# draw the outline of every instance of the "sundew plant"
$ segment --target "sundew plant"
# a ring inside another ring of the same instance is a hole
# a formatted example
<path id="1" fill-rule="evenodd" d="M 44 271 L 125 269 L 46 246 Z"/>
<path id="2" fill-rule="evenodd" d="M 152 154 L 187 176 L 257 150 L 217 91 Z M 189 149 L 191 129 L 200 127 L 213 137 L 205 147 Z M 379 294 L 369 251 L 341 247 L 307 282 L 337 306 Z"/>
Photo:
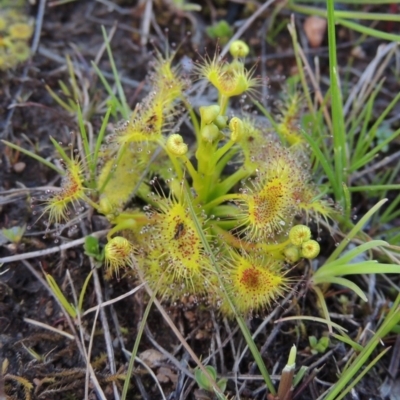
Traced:
<path id="1" fill-rule="evenodd" d="M 61 159 L 57 165 L 14 143 L 4 141 L 10 148 L 29 155 L 56 171 L 62 178 L 60 187 L 35 200 L 35 219 L 44 221 L 48 228 L 46 232 L 60 237 L 85 217 L 97 214 L 107 229 L 79 239 L 73 245 L 84 243 L 93 268 L 85 278 L 80 293 L 71 304 L 52 276 L 44 273 L 48 287 L 71 322 L 71 332 L 79 327 L 82 347 L 86 347 L 83 318 L 95 308 L 84 311 L 85 295 L 92 276 L 99 307 L 103 301 L 97 267 L 102 268 L 105 278 L 116 283 L 133 278 L 138 291 L 144 286 L 149 296 L 137 333 L 125 375 L 109 369 L 116 380 L 125 380 L 122 399 L 126 398 L 139 345 L 152 304 L 156 306 L 198 368 L 192 372 L 199 387 L 222 398 L 226 388 L 226 381 L 205 358 L 199 359 L 161 305 L 212 310 L 226 322 L 236 321 L 272 398 L 290 399 L 294 388 L 305 372 L 302 366 L 294 378 L 296 346 L 292 348 L 277 391 L 254 339 L 261 330 L 251 334 L 246 322 L 253 316 L 264 316 L 286 296 L 284 305 L 304 282 L 304 291 L 309 289 L 319 316 L 296 315 L 285 316 L 285 320 L 309 320 L 327 327 L 329 337 L 308 336 L 312 354 L 323 354 L 333 342 L 350 348 L 345 365 L 336 363 L 332 386 L 323 395 L 326 400 L 342 399 L 386 352 L 389 347 L 369 362 L 370 357 L 385 336 L 399 328 L 399 297 L 381 312 L 379 328 L 369 342 L 360 344 L 358 337 L 347 335 L 345 329 L 331 320 L 333 308 L 327 300 L 334 284 L 347 294 L 339 298 L 344 310 L 349 300 L 347 293 L 357 294 L 359 302 L 368 302 L 369 298 L 356 279 L 347 279 L 346 275 L 377 274 L 399 274 L 397 238 L 397 227 L 390 244 L 382 240 L 381 229 L 362 232 L 371 217 L 380 225 L 398 216 L 399 196 L 379 215 L 385 196 L 358 219 L 352 219 L 351 192 L 363 189 L 348 174 L 365 169 L 382 147 L 398 136 L 399 131 L 373 148 L 377 127 L 397 102 L 391 104 L 369 130 L 371 112 L 379 85 L 362 113 L 350 124 L 341 124 L 343 107 L 334 48 L 330 45 L 331 88 L 318 106 L 311 100 L 293 24 L 289 29 L 292 35 L 302 91 L 296 83 L 290 87 L 279 108 L 279 115 L 272 115 L 258 102 L 263 81 L 256 76 L 256 67 L 248 67 L 245 61 L 250 49 L 242 40 L 232 41 L 228 57 L 218 55 L 200 57 L 190 69 L 179 68 L 173 54 L 156 51 L 147 77 L 146 96 L 130 110 L 104 29 L 103 34 L 115 83 L 113 88 L 96 64 L 92 65 L 108 96 L 105 102 L 91 95 L 68 56 L 66 62 L 70 83 L 59 83 L 63 97 L 47 86 L 50 96 L 74 118 L 79 128 L 75 143 L 65 146 L 50 138 Z M 194 108 L 191 103 L 191 95 L 205 88 L 215 97 Z M 267 118 L 259 118 L 236 106 L 251 100 Z M 375 192 L 399 186 L 392 185 L 398 171 L 397 166 L 388 179 L 390 185 L 372 184 L 366 188 Z M 92 122 L 95 113 L 104 118 L 95 138 Z M 3 230 L 18 247 L 22 234 L 12 230 Z M 329 13 L 330 43 L 335 37 L 332 6 Z M 332 240 L 320 240 L 322 228 L 332 234 Z M 299 336 L 307 335 L 308 326 L 300 324 Z M 109 345 L 107 357 L 111 367 L 115 361 Z M 347 157 L 347 149 L 353 148 L 358 157 Z M 12 256 L 0 260 L 0 264 L 17 259 Z M 108 327 L 103 329 L 105 337 L 111 343 Z M 97 382 L 93 369 L 90 373 L 93 384 Z M 27 257 L 38 257 L 37 252 L 30 252 Z M 108 319 L 100 313 L 104 327 Z M 88 224 L 81 224 L 85 235 Z M 89 391 L 89 380 L 84 387 Z"/>
<path id="2" fill-rule="evenodd" d="M 332 203 L 322 197 L 310 171 L 309 153 L 300 132 L 292 126 L 297 111 L 295 101 L 284 110 L 278 133 L 260 124 L 250 117 L 229 111 L 230 98 L 246 95 L 255 96 L 261 81 L 245 66 L 244 59 L 250 50 L 242 40 L 231 44 L 229 60 L 220 59 L 217 54 L 213 57 L 206 57 L 195 66 L 195 79 L 201 79 L 217 90 L 217 102 L 192 109 L 185 93 L 192 83 L 191 77 L 183 76 L 173 64 L 173 56 L 163 57 L 157 53 L 149 79 L 151 89 L 147 97 L 136 105 L 128 120 L 120 124 L 95 153 L 84 160 L 69 157 L 57 146 L 64 157 L 65 169 L 61 190 L 48 198 L 44 211 L 52 224 L 62 225 L 73 211 L 86 203 L 105 216 L 111 225 L 104 248 L 104 262 L 107 277 L 122 277 L 125 271 L 138 273 L 164 301 L 176 302 L 187 296 L 211 305 L 227 316 L 244 315 L 261 312 L 289 289 L 292 279 L 287 276 L 288 269 L 302 258 L 313 259 L 319 254 L 320 244 L 312 238 L 308 224 L 312 221 L 329 220 L 336 212 Z M 181 134 L 175 127 L 176 122 L 186 112 L 189 116 L 192 134 Z M 85 174 L 85 162 L 94 167 Z"/>

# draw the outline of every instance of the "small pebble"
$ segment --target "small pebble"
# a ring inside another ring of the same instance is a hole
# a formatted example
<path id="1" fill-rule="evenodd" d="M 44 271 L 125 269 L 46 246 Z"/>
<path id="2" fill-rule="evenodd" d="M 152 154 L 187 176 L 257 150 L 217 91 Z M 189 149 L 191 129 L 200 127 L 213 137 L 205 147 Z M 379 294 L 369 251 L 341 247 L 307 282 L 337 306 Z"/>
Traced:
<path id="1" fill-rule="evenodd" d="M 52 315 L 54 310 L 53 307 L 53 305 L 52 300 L 50 300 L 46 303 L 45 308 L 45 315 L 48 317 Z"/>
<path id="2" fill-rule="evenodd" d="M 308 40 L 311 47 L 314 48 L 319 47 L 322 43 L 325 36 L 327 25 L 327 19 L 316 16 L 311 16 L 306 18 L 303 27 Z"/>
<path id="3" fill-rule="evenodd" d="M 16 173 L 20 173 L 24 171 L 26 167 L 26 164 L 23 162 L 18 162 L 13 165 L 13 169 Z"/>
<path id="4" fill-rule="evenodd" d="M 351 55 L 359 59 L 366 59 L 366 54 L 362 47 L 360 46 L 355 46 L 351 51 Z"/>

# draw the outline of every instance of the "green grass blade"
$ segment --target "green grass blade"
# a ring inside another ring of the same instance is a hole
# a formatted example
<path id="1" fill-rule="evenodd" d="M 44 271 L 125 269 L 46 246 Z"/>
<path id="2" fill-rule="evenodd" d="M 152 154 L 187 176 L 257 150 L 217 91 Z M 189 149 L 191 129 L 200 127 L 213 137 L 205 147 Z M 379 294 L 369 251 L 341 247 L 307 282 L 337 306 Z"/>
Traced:
<path id="1" fill-rule="evenodd" d="M 392 350 L 390 346 L 379 353 L 368 365 L 364 367 L 362 371 L 351 383 L 335 400 L 340 400 L 344 398 L 356 385 L 371 369 L 372 367 L 376 365 L 379 360 L 390 350 Z"/>
<path id="2" fill-rule="evenodd" d="M 111 115 L 111 107 L 109 107 L 104 117 L 98 134 L 92 159 L 93 161 L 91 167 L 91 182 L 96 183 L 95 181 L 95 177 L 98 160 L 100 148 L 102 144 L 106 130 L 110 115 Z"/>
<path id="3" fill-rule="evenodd" d="M 303 131 L 302 133 L 307 142 L 310 146 L 312 150 L 314 155 L 321 165 L 325 173 L 326 174 L 331 185 L 336 198 L 340 197 L 341 190 L 338 189 L 339 182 L 337 181 L 333 165 L 329 164 L 329 157 L 323 154 L 315 140 L 309 135 Z M 340 184 L 341 186 L 341 181 Z"/>
<path id="4" fill-rule="evenodd" d="M 53 277 L 49 274 L 44 273 L 45 277 L 45 278 L 51 290 L 65 310 L 72 318 L 76 318 L 77 314 L 77 311 L 74 306 L 69 303 L 65 296 Z"/>
<path id="5" fill-rule="evenodd" d="M 352 340 L 346 335 L 345 337 L 343 334 L 339 335 L 335 333 L 332 333 L 332 336 L 336 339 L 351 346 L 355 351 L 360 352 L 363 350 L 363 346 Z"/>
<path id="6" fill-rule="evenodd" d="M 382 340 L 396 325 L 400 323 L 400 295 L 399 293 L 391 309 L 380 327 L 373 336 L 348 369 L 341 376 L 339 380 L 331 389 L 324 400 L 333 400 L 337 399 L 337 396 L 341 394 L 349 381 L 354 377 L 356 373 L 360 371 L 364 366 L 369 357 Z"/>
<path id="7" fill-rule="evenodd" d="M 400 129 L 394 132 L 394 133 L 374 147 L 367 153 L 351 166 L 351 172 L 355 172 L 368 163 L 373 160 L 375 155 L 379 153 L 382 149 L 390 143 L 400 135 Z"/>
<path id="8" fill-rule="evenodd" d="M 349 188 L 350 193 L 351 192 L 361 192 L 359 191 L 368 192 L 372 192 L 386 190 L 384 191 L 391 190 L 400 190 L 400 184 L 384 184 L 382 185 L 378 185 L 358 186 L 354 186 Z"/>
<path id="9" fill-rule="evenodd" d="M 116 95 L 101 71 L 94 62 L 92 62 L 92 66 L 104 87 L 107 93 L 110 97 L 110 99 L 115 106 L 116 109 L 120 112 L 123 117 L 124 115 L 124 107 Z M 123 118 L 127 119 L 127 116 Z"/>
<path id="10" fill-rule="evenodd" d="M 400 42 L 400 35 L 393 34 L 385 32 L 375 29 L 364 26 L 355 22 L 349 21 L 345 19 L 336 18 L 336 23 L 340 24 L 348 28 L 359 32 L 366 35 L 379 38 L 379 39 L 386 40 L 394 42 Z"/>
<path id="11" fill-rule="evenodd" d="M 349 243 L 357 234 L 363 227 L 372 216 L 376 212 L 383 206 L 383 204 L 387 202 L 387 199 L 382 199 L 367 212 L 357 223 L 346 236 L 341 242 L 338 247 L 334 250 L 330 256 L 326 261 L 326 265 L 327 264 L 337 259 L 338 257 Z"/>
<path id="12" fill-rule="evenodd" d="M 130 382 L 130 379 L 132 375 L 135 360 L 138 350 L 141 339 L 146 325 L 150 311 L 154 301 L 157 292 L 158 291 L 154 290 L 149 300 L 145 310 L 142 317 L 136 336 L 135 342 L 132 350 L 131 355 L 128 366 L 121 396 L 121 400 L 126 400 Z"/>
<path id="13" fill-rule="evenodd" d="M 343 203 L 342 183 L 347 181 L 347 174 L 343 171 L 347 171 L 346 154 L 346 135 L 343 111 L 343 106 L 337 60 L 336 35 L 335 28 L 335 17 L 334 0 L 327 0 L 328 39 L 329 47 L 329 64 L 331 91 L 332 111 L 334 158 L 335 175 L 337 182 L 337 189 L 335 195 L 336 201 Z"/>
<path id="14" fill-rule="evenodd" d="M 121 105 L 121 109 L 120 111 L 125 119 L 128 119 L 130 113 L 130 109 L 127 103 L 124 91 L 122 86 L 117 67 L 116 67 L 110 45 L 110 41 L 104 26 L 102 26 L 102 31 L 105 44 L 110 63 L 115 82 L 119 98 L 119 102 Z"/>
<path id="15" fill-rule="evenodd" d="M 400 201 L 400 193 L 395 199 L 391 201 L 387 208 L 382 214 L 379 219 L 379 223 L 382 224 L 389 222 L 395 218 L 400 214 L 400 209 L 399 205 Z"/>
<path id="16" fill-rule="evenodd" d="M 291 23 L 287 26 L 292 39 L 292 42 L 298 73 L 302 87 L 304 96 L 305 96 L 309 111 L 311 116 L 315 122 L 314 104 L 313 103 L 308 85 L 306 76 L 304 70 L 304 66 L 300 54 L 301 49 L 297 37 L 297 33 L 294 21 L 294 18 L 292 18 Z"/>
<path id="17" fill-rule="evenodd" d="M 363 301 L 367 302 L 368 300 L 362 289 L 357 285 L 353 282 L 345 278 L 330 276 L 328 277 L 323 277 L 322 281 L 324 281 L 320 283 L 328 283 L 340 285 L 348 288 L 354 291 Z M 313 282 L 315 283 L 313 284 L 318 284 L 318 280 Z"/>
<path id="18" fill-rule="evenodd" d="M 63 100 L 61 98 L 58 94 L 53 91 L 50 87 L 46 85 L 45 87 L 46 89 L 50 95 L 56 102 L 58 104 L 69 113 L 74 114 L 75 112 L 75 108 L 70 105 Z"/>
<path id="19" fill-rule="evenodd" d="M 312 284 L 312 288 L 316 295 L 323 314 L 328 322 L 331 323 L 331 319 L 327 305 L 325 299 L 324 294 L 321 289 L 321 288 L 314 284 L 313 286 Z M 331 333 L 332 331 L 332 326 L 328 324 L 328 328 Z"/>
<path id="20" fill-rule="evenodd" d="M 64 171 L 60 169 L 52 163 L 40 156 L 31 151 L 5 140 L 1 140 L 1 142 L 11 148 L 29 156 L 30 157 L 36 160 L 57 172 L 59 174 L 63 176 L 65 173 Z"/>
<path id="21" fill-rule="evenodd" d="M 367 242 L 345 253 L 345 255 L 330 263 L 320 268 L 320 270 L 326 267 L 333 267 L 336 265 L 348 263 L 354 258 L 358 256 L 360 254 L 371 249 L 373 249 L 380 246 L 388 246 L 388 243 L 382 240 L 374 240 Z"/>
<path id="22" fill-rule="evenodd" d="M 280 319 L 274 322 L 276 323 L 284 321 L 297 320 L 303 320 L 322 323 L 336 329 L 340 332 L 347 332 L 347 329 L 344 328 L 340 325 L 334 322 L 326 320 L 326 319 L 320 317 L 308 316 L 288 316 L 290 317 L 285 317 Z"/>
<path id="23" fill-rule="evenodd" d="M 321 269 L 316 272 L 312 278 L 315 283 L 323 283 L 327 279 L 332 276 L 352 275 L 361 274 L 400 274 L 400 265 L 394 264 L 390 264 L 380 263 L 375 260 L 366 261 L 357 263 L 341 264 L 329 269 L 329 267 L 321 271 Z"/>
<path id="24" fill-rule="evenodd" d="M 80 293 L 78 303 L 78 311 L 81 312 L 82 312 L 83 303 L 85 294 L 86 294 L 87 287 L 89 283 L 93 273 L 93 270 L 91 270 L 85 280 L 81 290 Z"/>
<path id="25" fill-rule="evenodd" d="M 61 146 L 54 138 L 50 136 L 49 138 L 55 148 L 65 163 L 68 165 L 71 163 L 71 157 L 69 157 Z M 64 171 L 63 174 L 64 176 Z"/>
<path id="26" fill-rule="evenodd" d="M 90 171 L 93 163 L 91 151 L 87 133 L 81 107 L 79 103 L 77 101 L 77 117 L 80 134 L 80 136 L 82 140 L 85 156 L 88 163 L 89 169 Z"/>
<path id="27" fill-rule="evenodd" d="M 356 146 L 351 146 L 350 148 L 354 149 L 352 153 L 351 161 L 350 165 L 353 165 L 358 159 L 362 157 L 370 146 L 373 139 L 375 135 L 371 135 L 372 127 L 368 132 L 368 127 L 371 125 L 370 122 L 373 116 L 373 106 L 374 106 L 376 97 L 380 91 L 383 85 L 383 79 L 375 89 L 369 97 L 367 103 L 362 110 L 357 106 L 355 111 L 360 113 L 360 115 L 365 114 L 362 124 L 361 132 L 358 134 L 358 138 Z M 354 120 L 354 115 L 352 112 L 349 117 L 349 120 Z M 361 121 L 358 121 L 359 126 Z"/>
<path id="28" fill-rule="evenodd" d="M 351 19 L 362 20 L 385 21 L 393 21 L 400 22 L 400 15 L 393 14 L 389 13 L 380 13 L 368 12 L 356 11 L 344 10 L 346 11 L 339 10 L 335 10 L 335 18 Z M 308 15 L 315 15 L 326 18 L 327 14 L 325 10 L 321 8 L 300 5 L 296 4 L 291 1 L 288 5 L 288 8 L 296 12 L 302 13 Z M 340 3 L 340 1 L 335 0 L 336 3 Z"/>
<path id="29" fill-rule="evenodd" d="M 344 198 L 344 202 L 343 200 L 344 206 L 344 215 L 345 221 L 350 221 L 351 219 L 351 209 L 352 211 L 351 197 L 350 192 L 347 185 L 343 182 L 342 184 L 343 190 L 342 190 Z"/>

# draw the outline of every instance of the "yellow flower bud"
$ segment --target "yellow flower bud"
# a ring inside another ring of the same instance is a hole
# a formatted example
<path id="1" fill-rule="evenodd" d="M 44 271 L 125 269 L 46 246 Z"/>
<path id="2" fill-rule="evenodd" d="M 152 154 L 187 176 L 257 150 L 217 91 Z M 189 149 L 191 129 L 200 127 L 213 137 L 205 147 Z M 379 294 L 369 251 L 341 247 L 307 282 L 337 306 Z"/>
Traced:
<path id="1" fill-rule="evenodd" d="M 231 43 L 230 48 L 229 50 L 232 56 L 236 58 L 243 58 L 247 56 L 249 52 L 249 48 L 247 44 L 243 41 L 241 40 L 236 40 Z"/>
<path id="2" fill-rule="evenodd" d="M 216 105 L 211 105 L 209 106 L 204 106 L 200 107 L 200 114 L 202 122 L 206 125 L 211 124 L 218 116 L 220 112 L 220 106 Z"/>
<path id="3" fill-rule="evenodd" d="M 320 246 L 318 242 L 314 240 L 309 240 L 305 242 L 304 242 L 301 247 L 301 252 L 303 257 L 309 259 L 313 259 L 317 257 L 320 252 Z"/>
<path id="4" fill-rule="evenodd" d="M 304 225 L 297 225 L 293 227 L 292 227 L 289 233 L 289 239 L 291 243 L 297 246 L 300 246 L 311 239 L 311 232 L 310 228 Z"/>
<path id="5" fill-rule="evenodd" d="M 211 125 L 207 125 L 202 129 L 201 134 L 202 139 L 210 143 L 216 140 L 219 136 L 220 132 L 218 128 L 215 124 L 209 124 Z"/>
<path id="6" fill-rule="evenodd" d="M 231 135 L 230 139 L 234 142 L 236 142 L 240 140 L 243 135 L 243 124 L 241 120 L 237 117 L 234 117 L 230 120 L 229 127 L 231 131 Z"/>
<path id="7" fill-rule="evenodd" d="M 284 249 L 283 253 L 287 262 L 292 263 L 293 263 L 297 262 L 300 258 L 301 256 L 300 251 L 298 247 L 294 245 L 289 245 Z"/>
<path id="8" fill-rule="evenodd" d="M 178 134 L 173 134 L 168 137 L 166 145 L 167 151 L 176 156 L 182 156 L 186 154 L 188 150 L 188 146 L 184 142 L 182 136 Z"/>
<path id="9" fill-rule="evenodd" d="M 228 118 L 229 117 L 220 115 L 214 120 L 214 124 L 221 130 L 225 128 L 226 128 L 227 124 L 227 120 Z"/>

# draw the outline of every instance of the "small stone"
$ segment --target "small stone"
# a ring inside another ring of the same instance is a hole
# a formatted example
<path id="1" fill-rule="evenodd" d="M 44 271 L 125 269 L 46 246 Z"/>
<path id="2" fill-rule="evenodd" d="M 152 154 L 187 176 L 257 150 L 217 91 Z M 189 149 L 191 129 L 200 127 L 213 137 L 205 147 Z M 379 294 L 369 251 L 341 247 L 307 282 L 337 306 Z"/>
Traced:
<path id="1" fill-rule="evenodd" d="M 45 315 L 48 317 L 52 315 L 54 310 L 52 300 L 51 300 L 47 301 L 47 302 L 45 306 Z"/>
<path id="2" fill-rule="evenodd" d="M 23 162 L 18 162 L 13 165 L 13 169 L 16 173 L 20 173 L 24 171 L 26 167 L 26 164 Z"/>
<path id="3" fill-rule="evenodd" d="M 160 383 L 166 383 L 170 381 L 175 384 L 177 383 L 178 379 L 178 377 L 170 368 L 166 367 L 160 367 L 157 372 L 157 378 Z"/>
<path id="4" fill-rule="evenodd" d="M 150 349 L 143 351 L 139 356 L 139 358 L 144 362 L 151 368 L 152 368 L 156 367 L 160 365 L 160 363 L 164 362 L 168 359 L 162 353 L 154 349 Z"/>
<path id="5" fill-rule="evenodd" d="M 327 20 L 324 18 L 316 16 L 307 17 L 303 25 L 304 30 L 310 45 L 313 48 L 319 47 L 321 45 L 325 35 L 327 27 Z"/>
<path id="6" fill-rule="evenodd" d="M 355 46 L 351 51 L 351 55 L 356 58 L 361 59 L 366 59 L 366 54 L 362 47 L 360 46 Z"/>

